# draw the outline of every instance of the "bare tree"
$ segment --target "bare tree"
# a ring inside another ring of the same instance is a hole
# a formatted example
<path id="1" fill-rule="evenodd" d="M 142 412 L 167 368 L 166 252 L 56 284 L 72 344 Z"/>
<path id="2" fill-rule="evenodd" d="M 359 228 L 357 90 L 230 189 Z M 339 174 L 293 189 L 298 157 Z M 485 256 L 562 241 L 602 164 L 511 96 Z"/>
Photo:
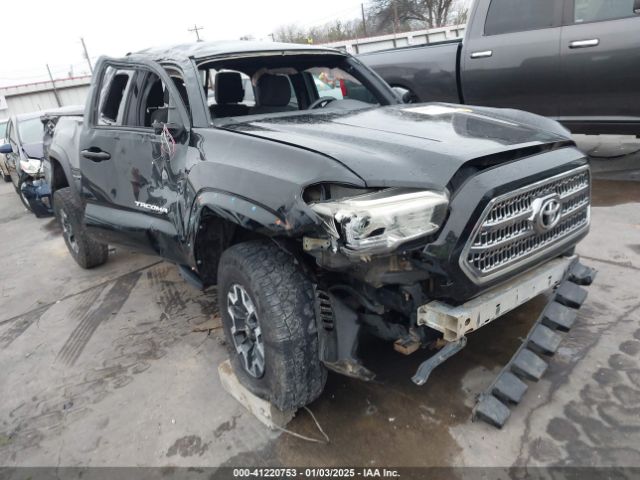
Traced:
<path id="1" fill-rule="evenodd" d="M 326 24 L 307 28 L 302 28 L 295 24 L 284 25 L 280 27 L 272 34 L 275 41 L 295 43 L 326 43 L 359 38 L 365 36 L 364 24 L 367 26 L 367 32 L 377 34 L 407 31 L 426 28 L 435 28 L 441 26 L 466 23 L 468 11 L 469 0 L 370 0 L 369 7 L 364 13 L 364 23 L 362 18 L 354 18 L 350 20 L 337 19 Z"/>
<path id="2" fill-rule="evenodd" d="M 303 29 L 294 24 L 287 25 L 279 27 L 274 33 L 274 38 L 276 41 L 297 43 L 325 43 L 356 38 L 362 35 L 363 31 L 362 23 L 360 19 L 356 19 L 345 21 L 339 19 L 323 25 Z"/>
<path id="3" fill-rule="evenodd" d="M 458 0 L 452 8 L 449 21 L 449 25 L 462 25 L 467 23 L 469 14 L 469 0 Z"/>
<path id="4" fill-rule="evenodd" d="M 379 31 L 389 31 L 389 25 L 395 26 L 399 24 L 401 29 L 411 29 L 416 23 L 421 24 L 422 28 L 432 28 L 444 26 L 448 23 L 452 7 L 456 0 L 372 0 L 372 10 L 375 21 Z M 394 30 L 398 28 L 394 26 Z"/>

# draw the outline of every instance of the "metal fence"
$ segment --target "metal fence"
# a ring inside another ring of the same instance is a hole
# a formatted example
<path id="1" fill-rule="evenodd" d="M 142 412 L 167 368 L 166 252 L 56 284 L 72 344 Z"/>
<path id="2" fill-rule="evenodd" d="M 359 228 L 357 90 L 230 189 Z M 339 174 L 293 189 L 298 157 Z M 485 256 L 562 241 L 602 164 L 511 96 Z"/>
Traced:
<path id="1" fill-rule="evenodd" d="M 451 26 L 393 34 L 349 40 L 345 41 L 326 43 L 321 45 L 339 49 L 355 55 L 363 53 L 414 45 L 423 45 L 462 37 L 465 31 L 466 25 L 456 25 Z"/>

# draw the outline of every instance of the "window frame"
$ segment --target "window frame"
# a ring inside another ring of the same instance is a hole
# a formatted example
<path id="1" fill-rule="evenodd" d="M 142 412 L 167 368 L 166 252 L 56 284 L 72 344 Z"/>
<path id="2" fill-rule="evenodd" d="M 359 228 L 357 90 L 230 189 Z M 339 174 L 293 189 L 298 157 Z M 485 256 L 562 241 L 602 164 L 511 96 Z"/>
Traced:
<path id="1" fill-rule="evenodd" d="M 124 89 L 120 104 L 123 108 L 123 110 L 118 109 L 116 122 L 128 119 L 129 99 L 131 91 L 131 85 L 136 82 L 138 75 L 138 70 L 135 65 L 106 61 L 101 67 L 99 74 L 99 81 L 96 87 L 96 91 L 92 103 L 93 106 L 90 120 L 90 124 L 92 128 L 109 130 L 114 129 L 120 130 L 135 129 L 137 128 L 122 124 L 117 124 L 103 125 L 99 123 L 99 117 L 101 113 L 102 103 L 102 93 L 104 88 L 106 88 L 105 82 L 107 70 L 111 67 L 115 70 L 114 75 L 109 81 L 109 90 L 111 87 L 111 83 L 117 74 L 118 70 L 131 70 L 132 74 L 129 79 Z"/>
<path id="2" fill-rule="evenodd" d="M 626 20 L 630 18 L 640 18 L 639 14 L 634 13 L 633 7 L 629 16 L 619 17 L 604 19 L 593 20 L 582 22 L 575 22 L 575 6 L 576 0 L 564 0 L 563 26 L 569 26 L 586 25 L 605 22 L 613 21 Z"/>
<path id="3" fill-rule="evenodd" d="M 189 91 L 187 79 L 184 71 L 181 66 L 174 62 L 169 61 L 159 62 L 159 66 L 171 81 L 171 87 L 166 87 L 170 89 L 176 90 L 177 97 L 188 117 L 189 125 L 193 124 L 193 102 L 189 95 Z M 185 86 L 185 89 L 189 105 L 185 105 L 184 101 L 182 97 L 175 86 L 170 70 L 172 70 L 179 74 Z"/>
<path id="4" fill-rule="evenodd" d="M 127 70 L 133 70 L 134 74 L 129 81 L 123 96 L 124 111 L 117 114 L 127 121 L 131 116 L 130 110 L 132 106 L 131 95 L 131 85 L 135 84 L 141 74 L 154 73 L 168 88 L 170 97 L 180 99 L 176 106 L 181 126 L 187 130 L 192 128 L 191 119 L 173 82 L 165 69 L 158 63 L 147 60 L 126 61 L 106 58 L 101 63 L 98 69 L 99 80 L 97 84 L 91 100 L 92 104 L 91 114 L 89 123 L 92 129 L 136 132 L 159 135 L 155 133 L 152 127 L 125 125 L 101 125 L 97 123 L 100 107 L 100 99 L 105 80 L 105 74 L 108 68 Z M 170 64 L 172 68 L 177 68 L 174 64 Z"/>
<path id="5" fill-rule="evenodd" d="M 543 30 L 547 30 L 563 26 L 563 22 L 566 11 L 566 0 L 554 0 L 554 6 L 553 23 L 549 26 L 529 28 L 488 34 L 487 31 L 487 23 L 489 19 L 492 5 L 498 0 L 490 0 L 487 6 L 486 15 L 482 27 L 482 37 L 494 37 L 502 35 L 505 35 Z"/>

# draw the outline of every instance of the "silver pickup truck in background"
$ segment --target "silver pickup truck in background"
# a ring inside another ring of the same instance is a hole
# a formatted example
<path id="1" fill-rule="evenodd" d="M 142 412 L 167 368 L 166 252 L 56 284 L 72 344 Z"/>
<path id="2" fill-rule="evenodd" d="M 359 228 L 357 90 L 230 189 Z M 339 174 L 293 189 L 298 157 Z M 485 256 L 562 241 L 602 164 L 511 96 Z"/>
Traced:
<path id="1" fill-rule="evenodd" d="M 438 101 L 520 109 L 557 119 L 574 133 L 640 135 L 640 0 L 476 0 L 471 10 L 465 38 L 422 46 L 406 47 L 360 55 L 359 59 L 378 73 L 392 86 L 406 90 L 405 99 L 414 102 Z"/>

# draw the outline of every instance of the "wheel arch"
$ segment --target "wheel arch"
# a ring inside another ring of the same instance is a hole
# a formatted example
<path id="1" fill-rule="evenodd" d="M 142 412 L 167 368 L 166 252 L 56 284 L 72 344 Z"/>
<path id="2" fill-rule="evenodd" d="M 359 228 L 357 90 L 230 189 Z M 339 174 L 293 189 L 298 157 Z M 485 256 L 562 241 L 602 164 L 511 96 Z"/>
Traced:
<path id="1" fill-rule="evenodd" d="M 218 263 L 223 251 L 231 246 L 241 242 L 258 239 L 272 238 L 280 247 L 292 237 L 301 235 L 303 231 L 316 226 L 310 217 L 305 216 L 293 209 L 287 214 L 282 213 L 282 210 L 276 211 L 245 198 L 226 192 L 209 190 L 202 193 L 195 198 L 189 224 L 189 243 L 193 245 L 192 252 L 193 261 L 200 277 L 206 285 L 215 284 L 217 280 L 217 271 Z M 302 222 L 303 216 L 307 221 Z"/>
<path id="2" fill-rule="evenodd" d="M 64 160 L 64 156 L 57 152 L 50 152 L 48 156 L 51 171 L 50 182 L 51 194 L 53 195 L 55 191 L 66 187 L 70 188 L 74 195 L 80 197 L 79 184 L 74 179 L 68 162 Z"/>

